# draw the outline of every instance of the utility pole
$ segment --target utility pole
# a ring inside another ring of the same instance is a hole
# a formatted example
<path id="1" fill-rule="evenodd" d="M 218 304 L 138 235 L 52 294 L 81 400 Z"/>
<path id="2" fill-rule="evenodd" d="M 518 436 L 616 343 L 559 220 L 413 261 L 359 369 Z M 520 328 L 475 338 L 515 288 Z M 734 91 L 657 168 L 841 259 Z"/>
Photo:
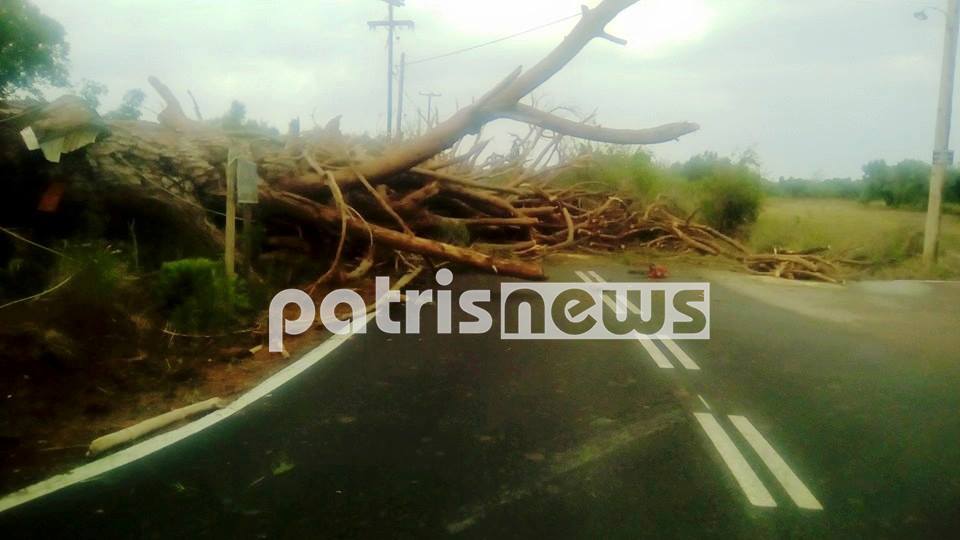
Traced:
<path id="1" fill-rule="evenodd" d="M 405 89 L 406 54 L 401 52 L 401 58 L 399 76 L 398 109 L 396 127 L 396 135 L 398 140 L 402 140 L 403 136 L 403 130 L 402 126 L 403 118 L 403 112 Z"/>
<path id="2" fill-rule="evenodd" d="M 431 129 L 429 128 L 432 127 L 432 120 L 438 120 L 438 118 L 433 117 L 433 109 L 432 105 L 434 97 L 442 97 L 442 93 L 424 92 L 420 92 L 420 95 L 428 98 L 427 113 L 427 129 Z"/>
<path id="3" fill-rule="evenodd" d="M 368 25 L 370 29 L 375 29 L 379 27 L 386 27 L 388 30 L 388 55 L 387 78 L 387 133 L 388 137 L 391 135 L 393 126 L 393 85 L 394 63 L 394 39 L 395 31 L 396 27 L 414 28 L 414 22 L 409 20 L 396 20 L 394 17 L 394 7 L 405 7 L 404 0 L 382 0 L 388 4 L 388 16 L 387 20 L 374 21 L 369 21 Z"/>
<path id="4" fill-rule="evenodd" d="M 951 125 L 958 36 L 960 29 L 960 0 L 949 0 L 946 21 L 941 78 L 932 171 L 929 189 L 929 195 L 924 238 L 923 261 L 928 268 L 936 263 L 942 211 L 942 194 L 948 168 L 953 162 L 953 154 L 949 149 L 949 142 Z"/>

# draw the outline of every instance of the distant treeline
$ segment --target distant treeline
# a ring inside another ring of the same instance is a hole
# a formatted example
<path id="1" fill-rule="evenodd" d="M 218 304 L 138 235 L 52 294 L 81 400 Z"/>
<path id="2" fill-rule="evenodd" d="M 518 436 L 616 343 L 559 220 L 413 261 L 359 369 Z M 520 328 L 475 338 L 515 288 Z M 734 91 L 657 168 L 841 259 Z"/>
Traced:
<path id="1" fill-rule="evenodd" d="M 894 165 L 889 165 L 885 160 L 876 160 L 864 165 L 862 179 L 838 178 L 819 180 L 796 178 L 782 178 L 778 181 L 768 181 L 764 183 L 764 191 L 770 196 L 801 198 L 830 198 L 856 200 L 864 202 L 881 201 L 890 208 L 910 208 L 921 209 L 926 208 L 931 170 L 931 164 L 917 160 L 904 160 Z M 960 203 L 960 169 L 953 168 L 949 171 L 944 193 L 944 201 L 952 203 Z"/>

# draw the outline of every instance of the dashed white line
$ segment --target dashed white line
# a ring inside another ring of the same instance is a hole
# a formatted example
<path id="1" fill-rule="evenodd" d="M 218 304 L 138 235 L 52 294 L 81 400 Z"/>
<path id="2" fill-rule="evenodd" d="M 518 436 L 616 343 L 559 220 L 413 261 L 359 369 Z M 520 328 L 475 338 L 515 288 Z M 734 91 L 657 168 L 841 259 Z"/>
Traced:
<path id="1" fill-rule="evenodd" d="M 593 280 L 589 277 L 584 272 L 577 270 L 579 271 L 575 271 L 575 273 L 579 279 L 583 281 L 589 283 Z"/>
<path id="2" fill-rule="evenodd" d="M 700 367 L 672 340 L 668 338 L 658 338 L 677 359 L 683 367 L 689 370 L 700 370 Z"/>
<path id="3" fill-rule="evenodd" d="M 685 351 L 671 339 L 655 337 L 655 340 L 663 342 L 666 347 L 676 358 L 685 369 L 699 371 L 700 367 L 696 363 Z M 638 340 L 660 369 L 674 369 L 673 365 L 653 342 L 650 338 L 644 337 L 635 332 Z M 605 279 L 596 272 L 591 270 L 586 273 L 579 271 L 574 272 L 582 281 L 589 283 L 591 282 L 606 283 Z M 641 309 L 628 299 L 624 299 L 627 310 L 637 315 L 641 315 Z M 603 301 L 610 309 L 617 311 L 617 305 L 609 296 L 603 295 Z"/>
<path id="4" fill-rule="evenodd" d="M 730 420 L 756 452 L 798 507 L 811 510 L 820 510 L 824 508 L 807 487 L 746 417 L 730 415 Z"/>
<path id="5" fill-rule="evenodd" d="M 632 313 L 636 315 L 642 315 L 641 309 L 624 296 L 623 299 L 628 310 Z M 590 276 L 598 283 L 606 283 L 606 280 L 595 271 L 589 271 Z M 591 280 L 589 279 L 584 279 L 581 275 L 581 279 L 588 282 Z"/>
<path id="6" fill-rule="evenodd" d="M 751 504 L 761 507 L 777 507 L 776 503 L 757 475 L 747 462 L 741 453 L 713 415 L 709 413 L 694 413 L 695 417 L 718 452 Z"/>
<path id="7" fill-rule="evenodd" d="M 636 333 L 635 334 L 638 341 L 652 358 L 657 366 L 662 369 L 673 369 L 674 367 L 670 361 L 666 357 L 653 342 L 649 338 Z"/>
<path id="8" fill-rule="evenodd" d="M 698 397 L 704 406 L 707 410 L 711 410 L 711 408 L 709 404 L 707 402 L 702 396 L 698 394 Z"/>

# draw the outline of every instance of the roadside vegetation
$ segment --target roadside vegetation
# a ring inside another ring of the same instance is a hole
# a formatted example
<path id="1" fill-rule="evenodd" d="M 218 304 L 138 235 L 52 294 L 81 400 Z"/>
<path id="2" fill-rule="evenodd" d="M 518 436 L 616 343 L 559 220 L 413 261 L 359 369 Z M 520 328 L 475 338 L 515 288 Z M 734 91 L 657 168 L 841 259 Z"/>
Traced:
<path id="1" fill-rule="evenodd" d="M 557 181 L 565 184 L 596 183 L 633 193 L 641 200 L 648 203 L 658 199 L 667 201 L 679 215 L 689 216 L 740 239 L 757 252 L 785 252 L 825 251 L 834 257 L 859 262 L 851 277 L 876 278 L 955 278 L 960 276 L 960 170 L 951 170 L 944 192 L 945 203 L 940 262 L 928 271 L 920 262 L 930 169 L 930 165 L 916 160 L 904 160 L 892 166 L 879 159 L 864 165 L 862 179 L 836 178 L 821 180 L 786 178 L 772 181 L 763 177 L 757 157 L 749 152 L 739 156 L 724 157 L 708 152 L 676 164 L 658 163 L 650 153 L 603 147 L 589 147 L 584 165 L 559 177 Z"/>
<path id="2" fill-rule="evenodd" d="M 765 197 L 763 189 L 764 180 L 758 169 L 758 163 L 752 153 L 731 157 L 722 157 L 715 153 L 709 152 L 693 157 L 685 163 L 666 165 L 656 162 L 652 155 L 644 151 L 629 151 L 614 147 L 582 148 L 580 154 L 586 157 L 584 166 L 564 173 L 555 182 L 566 185 L 594 183 L 631 194 L 647 204 L 659 199 L 667 201 L 678 213 L 703 222 L 724 233 L 740 236 L 746 235 L 759 214 Z"/>
<path id="3" fill-rule="evenodd" d="M 954 214 L 947 214 L 943 217 L 940 246 L 940 258 L 937 266 L 930 270 L 923 269 L 921 259 L 925 213 L 919 211 L 889 208 L 880 203 L 862 203 L 857 201 L 836 199 L 768 198 L 751 234 L 750 245 L 757 250 L 783 249 L 804 250 L 826 247 L 836 256 L 874 263 L 863 266 L 860 278 L 868 279 L 910 279 L 914 278 L 955 279 L 960 276 L 960 217 Z"/>

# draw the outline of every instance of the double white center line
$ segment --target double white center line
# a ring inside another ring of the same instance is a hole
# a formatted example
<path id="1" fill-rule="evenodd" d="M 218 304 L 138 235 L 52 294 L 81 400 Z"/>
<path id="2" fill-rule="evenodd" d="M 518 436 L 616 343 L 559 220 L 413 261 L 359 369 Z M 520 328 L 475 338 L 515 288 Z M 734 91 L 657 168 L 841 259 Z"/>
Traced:
<path id="1" fill-rule="evenodd" d="M 675 369 L 673 364 L 653 341 L 660 341 L 684 369 L 697 371 L 701 369 L 685 351 L 671 339 L 658 337 L 654 340 L 634 332 L 634 334 L 641 345 L 659 368 L 664 369 Z M 583 281 L 589 283 L 593 282 L 605 284 L 606 280 L 594 271 L 587 272 L 575 271 L 576 275 Z M 628 299 L 623 297 L 624 305 L 631 314 L 641 315 L 641 309 Z M 607 295 L 602 295 L 603 301 L 612 311 L 617 311 L 617 302 Z M 617 301 L 622 300 L 617 294 Z"/>
<path id="2" fill-rule="evenodd" d="M 777 507 L 776 501 L 715 415 L 709 412 L 695 412 L 694 416 L 751 504 L 760 507 Z M 780 484 L 788 495 L 799 508 L 810 510 L 823 510 L 822 505 L 772 446 L 745 416 L 731 415 L 727 418 Z M 660 341 L 684 368 L 691 370 L 700 370 L 699 366 L 673 340 L 656 337 L 652 339 L 635 333 L 638 340 L 659 368 L 673 370 L 674 366 L 654 341 Z M 603 294 L 603 301 L 610 309 L 617 311 L 617 301 L 623 300 L 627 309 L 633 314 L 640 315 L 642 311 L 628 299 L 617 296 L 616 301 Z M 584 272 L 576 271 L 576 275 L 585 282 L 603 283 L 607 281 L 594 271 Z M 697 395 L 708 411 L 709 406 L 702 396 Z"/>
<path id="3" fill-rule="evenodd" d="M 694 416 L 705 432 L 736 481 L 752 504 L 761 507 L 774 507 L 778 505 L 740 451 L 712 413 L 697 412 Z M 746 417 L 734 415 L 727 417 L 770 471 L 796 505 L 800 508 L 808 510 L 823 510 L 822 505 L 770 444 Z"/>

